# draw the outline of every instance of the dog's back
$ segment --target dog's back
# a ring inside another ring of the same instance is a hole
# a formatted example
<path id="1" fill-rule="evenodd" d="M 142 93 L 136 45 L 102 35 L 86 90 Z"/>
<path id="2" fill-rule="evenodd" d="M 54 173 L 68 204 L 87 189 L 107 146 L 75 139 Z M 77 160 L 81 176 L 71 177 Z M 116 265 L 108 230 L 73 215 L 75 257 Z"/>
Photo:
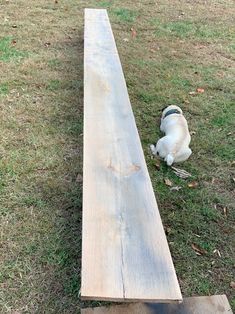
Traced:
<path id="1" fill-rule="evenodd" d="M 189 158 L 192 152 L 190 148 L 189 149 L 189 144 L 191 139 L 188 128 L 188 125 L 186 120 L 182 113 L 182 110 L 177 106 L 168 106 L 163 112 L 161 122 L 161 126 L 160 128 L 166 135 L 157 142 L 155 149 L 155 153 L 165 160 L 168 165 L 172 165 L 175 162 L 180 162 L 184 161 Z"/>

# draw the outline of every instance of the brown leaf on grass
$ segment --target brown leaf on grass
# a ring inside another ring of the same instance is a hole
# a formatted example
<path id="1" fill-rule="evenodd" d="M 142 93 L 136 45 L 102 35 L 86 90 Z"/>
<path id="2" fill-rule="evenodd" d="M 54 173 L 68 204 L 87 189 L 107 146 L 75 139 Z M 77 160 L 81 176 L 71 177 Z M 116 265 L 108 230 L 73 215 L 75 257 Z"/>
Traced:
<path id="1" fill-rule="evenodd" d="M 135 30 L 132 26 L 131 31 L 132 38 L 135 38 L 137 34 L 136 30 Z"/>
<path id="2" fill-rule="evenodd" d="M 198 182 L 197 181 L 193 181 L 189 183 L 188 184 L 189 189 L 190 188 L 194 188 L 198 187 Z"/>
<path id="3" fill-rule="evenodd" d="M 173 184 L 168 178 L 165 178 L 164 181 L 166 185 L 171 187 Z"/>
<path id="4" fill-rule="evenodd" d="M 83 178 L 81 174 L 78 174 L 76 180 L 76 182 L 80 182 L 79 183 L 83 181 Z"/>
<path id="5" fill-rule="evenodd" d="M 228 211 L 227 207 L 223 207 L 223 212 L 225 217 L 227 217 L 228 213 Z"/>
<path id="6" fill-rule="evenodd" d="M 159 170 L 160 170 L 160 160 L 156 160 L 155 165 L 156 169 Z"/>
<path id="7" fill-rule="evenodd" d="M 197 88 L 197 92 L 200 93 L 204 93 L 205 90 L 202 88 Z"/>
<path id="8" fill-rule="evenodd" d="M 208 252 L 197 245 L 198 244 L 192 243 L 191 246 L 193 250 L 194 250 L 197 255 L 204 255 Z"/>
<path id="9" fill-rule="evenodd" d="M 171 228 L 168 226 L 164 226 L 164 228 L 166 235 L 169 235 L 171 231 Z"/>
<path id="10" fill-rule="evenodd" d="M 230 287 L 234 289 L 235 289 L 235 282 L 233 281 L 230 282 Z"/>
<path id="11" fill-rule="evenodd" d="M 214 204 L 214 209 L 219 211 L 223 214 L 224 214 L 225 217 L 227 217 L 228 213 L 228 208 L 227 207 L 220 204 Z"/>
<path id="12" fill-rule="evenodd" d="M 190 173 L 182 169 L 178 168 L 172 166 L 171 169 L 172 167 L 173 171 L 176 175 L 177 176 L 183 179 L 185 179 L 192 176 Z"/>

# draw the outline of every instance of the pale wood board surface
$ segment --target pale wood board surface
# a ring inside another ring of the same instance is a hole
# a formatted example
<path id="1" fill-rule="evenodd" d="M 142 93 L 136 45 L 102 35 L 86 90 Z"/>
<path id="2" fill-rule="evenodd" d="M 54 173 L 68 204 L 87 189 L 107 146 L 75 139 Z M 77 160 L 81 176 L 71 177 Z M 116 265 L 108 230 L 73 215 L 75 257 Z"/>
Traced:
<path id="1" fill-rule="evenodd" d="M 82 254 L 82 277 L 81 298 L 86 299 L 100 300 L 127 301 L 176 302 L 182 299 L 181 293 L 152 187 L 130 103 L 125 81 L 121 65 L 106 10 L 99 10 L 85 9 L 84 82 L 84 156 L 83 209 Z"/>
<path id="2" fill-rule="evenodd" d="M 82 314 L 232 314 L 232 311 L 226 296 L 224 295 L 216 295 L 214 296 L 209 296 L 185 298 L 181 304 L 157 304 L 137 303 L 133 304 L 117 305 L 108 307 L 100 307 L 84 309 L 80 310 Z"/>

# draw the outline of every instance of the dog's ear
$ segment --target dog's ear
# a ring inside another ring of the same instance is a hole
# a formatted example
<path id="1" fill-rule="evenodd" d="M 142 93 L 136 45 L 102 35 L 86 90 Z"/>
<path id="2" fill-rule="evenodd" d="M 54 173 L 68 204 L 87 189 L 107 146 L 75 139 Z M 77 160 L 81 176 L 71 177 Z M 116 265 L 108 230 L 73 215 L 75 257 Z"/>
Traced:
<path id="1" fill-rule="evenodd" d="M 163 112 L 166 108 L 170 106 L 172 104 L 169 104 L 163 108 L 162 111 Z"/>

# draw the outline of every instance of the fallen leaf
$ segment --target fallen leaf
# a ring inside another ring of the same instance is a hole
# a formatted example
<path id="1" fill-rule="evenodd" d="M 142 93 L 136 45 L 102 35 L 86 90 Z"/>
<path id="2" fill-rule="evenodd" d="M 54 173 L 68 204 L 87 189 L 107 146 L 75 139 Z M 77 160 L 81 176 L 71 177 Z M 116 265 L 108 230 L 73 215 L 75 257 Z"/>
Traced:
<path id="1" fill-rule="evenodd" d="M 14 24 L 13 23 L 12 28 L 17 28 L 17 26 L 18 25 Z"/>
<path id="2" fill-rule="evenodd" d="M 155 167 L 158 169 L 156 170 L 160 170 L 160 160 L 156 160 L 155 165 Z"/>
<path id="3" fill-rule="evenodd" d="M 192 176 L 190 173 L 182 169 L 178 168 L 172 166 L 171 168 L 172 168 L 174 173 L 179 177 L 185 179 Z"/>
<path id="4" fill-rule="evenodd" d="M 232 135 L 232 132 L 228 132 L 230 133 L 227 133 L 227 137 L 228 136 Z"/>
<path id="5" fill-rule="evenodd" d="M 196 95 L 196 92 L 195 91 L 191 91 L 190 93 L 189 91 L 189 95 Z"/>
<path id="6" fill-rule="evenodd" d="M 170 190 L 173 191 L 178 191 L 183 188 L 179 186 L 173 186 L 175 187 L 171 187 Z"/>
<path id="7" fill-rule="evenodd" d="M 191 245 L 192 249 L 196 252 L 197 255 L 203 255 L 207 253 L 208 252 L 197 245 L 198 244 L 192 243 Z"/>
<path id="8" fill-rule="evenodd" d="M 133 28 L 131 28 L 131 32 L 132 38 L 135 38 L 137 34 L 136 30 Z"/>
<path id="9" fill-rule="evenodd" d="M 233 281 L 231 281 L 230 286 L 231 288 L 235 289 L 235 282 Z"/>
<path id="10" fill-rule="evenodd" d="M 225 75 L 225 73 L 223 72 L 218 72 L 217 75 L 218 76 L 223 78 Z"/>
<path id="11" fill-rule="evenodd" d="M 83 178 L 81 174 L 78 174 L 76 180 L 76 182 L 80 182 L 79 183 L 83 181 Z"/>
<path id="12" fill-rule="evenodd" d="M 219 250 L 217 249 L 216 248 L 213 252 L 214 254 L 218 254 L 219 257 L 221 257 L 221 254 Z"/>
<path id="13" fill-rule="evenodd" d="M 227 207 L 223 207 L 224 216 L 227 217 L 228 213 L 228 211 Z"/>
<path id="14" fill-rule="evenodd" d="M 204 93 L 204 89 L 202 88 L 197 88 L 197 92 L 200 93 Z"/>
<path id="15" fill-rule="evenodd" d="M 193 181 L 189 183 L 188 182 L 188 187 L 191 188 L 196 188 L 198 186 L 198 182 L 197 181 Z"/>
<path id="16" fill-rule="evenodd" d="M 172 186 L 173 185 L 171 181 L 167 178 L 165 178 L 164 181 L 167 186 Z"/>
<path id="17" fill-rule="evenodd" d="M 168 226 L 164 226 L 164 228 L 166 235 L 169 235 L 171 231 L 171 228 Z"/>
<path id="18" fill-rule="evenodd" d="M 52 44 L 50 42 L 46 42 L 44 45 L 47 47 L 48 47 Z"/>

